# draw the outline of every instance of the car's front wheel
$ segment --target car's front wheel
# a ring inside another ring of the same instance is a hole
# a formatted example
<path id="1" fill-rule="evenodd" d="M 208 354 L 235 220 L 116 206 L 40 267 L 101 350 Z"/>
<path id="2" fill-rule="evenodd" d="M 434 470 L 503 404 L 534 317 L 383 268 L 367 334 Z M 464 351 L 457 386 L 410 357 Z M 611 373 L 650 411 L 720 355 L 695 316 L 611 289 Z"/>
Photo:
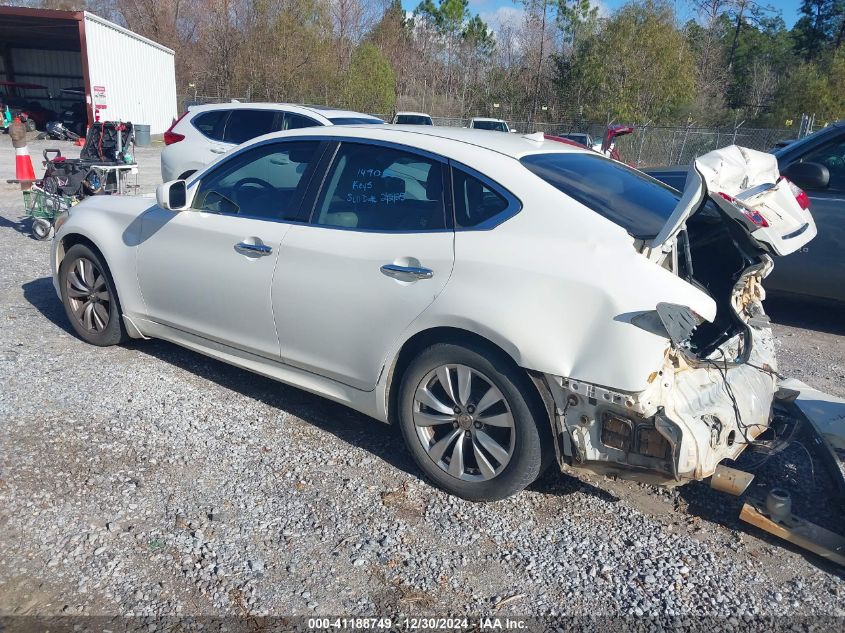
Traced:
<path id="1" fill-rule="evenodd" d="M 113 281 L 106 266 L 99 255 L 83 244 L 76 244 L 68 250 L 59 268 L 59 278 L 61 294 L 66 313 L 75 332 L 86 342 L 100 346 L 105 346 L 119 344 L 128 338 L 121 317 L 120 309 Z"/>
<path id="2" fill-rule="evenodd" d="M 524 373 L 504 355 L 480 346 L 466 346 L 442 343 L 427 348 L 412 361 L 403 375 L 398 402 L 398 418 L 405 441 L 416 462 L 428 477 L 449 493 L 471 500 L 485 501 L 502 499 L 523 489 L 537 478 L 543 466 L 543 444 L 548 432 L 541 425 L 549 423 L 534 413 L 538 411 L 531 385 Z"/>

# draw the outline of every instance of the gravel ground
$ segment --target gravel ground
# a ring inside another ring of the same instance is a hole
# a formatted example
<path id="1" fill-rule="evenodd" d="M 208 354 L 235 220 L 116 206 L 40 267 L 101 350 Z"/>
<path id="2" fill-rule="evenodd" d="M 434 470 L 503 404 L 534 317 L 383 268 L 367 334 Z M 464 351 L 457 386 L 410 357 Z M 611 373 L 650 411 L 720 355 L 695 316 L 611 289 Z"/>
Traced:
<path id="1" fill-rule="evenodd" d="M 670 491 L 610 479 L 549 472 L 522 495 L 498 503 L 476 504 L 449 497 L 421 479 L 394 429 L 322 399 L 162 342 L 150 341 L 103 349 L 86 345 L 71 334 L 49 280 L 48 243 L 33 241 L 20 217 L 20 193 L 4 180 L 10 176 L 11 150 L 7 136 L 0 136 L 0 461 L 0 614 L 168 615 L 173 614 L 548 614 L 678 614 L 736 616 L 744 614 L 845 615 L 845 584 L 840 570 L 737 521 L 740 503 L 697 483 Z M 782 373 L 845 397 L 845 313 L 807 306 L 775 304 Z M 830 490 L 822 468 L 797 444 L 764 463 L 754 454 L 744 460 L 765 484 L 777 483 L 793 491 L 799 505 L 827 524 L 842 526 L 841 509 L 819 497 Z M 139 150 L 142 190 L 150 191 L 158 175 L 157 148 Z"/>

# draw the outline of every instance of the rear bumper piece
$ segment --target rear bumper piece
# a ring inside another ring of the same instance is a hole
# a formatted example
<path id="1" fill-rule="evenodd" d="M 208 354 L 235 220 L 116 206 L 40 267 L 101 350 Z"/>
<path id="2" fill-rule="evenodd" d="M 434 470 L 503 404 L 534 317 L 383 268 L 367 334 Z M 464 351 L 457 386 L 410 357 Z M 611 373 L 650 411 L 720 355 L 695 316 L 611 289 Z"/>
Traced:
<path id="1" fill-rule="evenodd" d="M 777 381 L 773 338 L 770 328 L 751 326 L 752 348 L 746 363 L 734 364 L 719 361 L 692 362 L 670 348 L 665 354 L 662 369 L 649 375 L 649 387 L 640 393 L 624 393 L 560 376 L 546 375 L 546 380 L 555 402 L 556 413 L 553 424 L 560 468 L 571 467 L 652 483 L 672 485 L 710 477 L 722 460 L 735 458 L 759 435 L 768 428 Z M 726 358 L 738 357 L 738 337 L 722 347 Z"/>

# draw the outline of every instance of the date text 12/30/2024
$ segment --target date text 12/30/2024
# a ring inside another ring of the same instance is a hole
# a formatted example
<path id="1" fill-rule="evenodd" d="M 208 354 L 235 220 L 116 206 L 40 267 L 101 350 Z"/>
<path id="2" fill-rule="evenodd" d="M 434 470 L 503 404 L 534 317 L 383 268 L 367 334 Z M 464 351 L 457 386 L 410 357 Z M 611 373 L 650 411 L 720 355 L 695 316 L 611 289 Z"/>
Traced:
<path id="1" fill-rule="evenodd" d="M 315 631 L 348 630 L 394 630 L 405 631 L 464 630 L 468 629 L 477 630 L 523 630 L 527 628 L 527 624 L 523 619 L 507 617 L 486 617 L 468 618 L 464 617 L 446 618 L 433 617 L 377 618 L 318 617 L 308 619 L 308 629 Z"/>

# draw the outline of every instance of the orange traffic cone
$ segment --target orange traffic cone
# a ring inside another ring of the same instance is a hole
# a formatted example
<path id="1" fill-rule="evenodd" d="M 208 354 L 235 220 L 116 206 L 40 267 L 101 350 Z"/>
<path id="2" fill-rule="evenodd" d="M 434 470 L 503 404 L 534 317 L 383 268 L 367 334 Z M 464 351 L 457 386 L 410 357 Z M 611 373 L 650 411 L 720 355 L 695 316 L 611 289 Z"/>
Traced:
<path id="1" fill-rule="evenodd" d="M 18 117 L 15 117 L 9 128 L 9 132 L 16 154 L 16 180 L 21 184 L 21 188 L 25 190 L 31 188 L 32 182 L 36 180 L 33 165 L 27 148 L 25 127 Z"/>

